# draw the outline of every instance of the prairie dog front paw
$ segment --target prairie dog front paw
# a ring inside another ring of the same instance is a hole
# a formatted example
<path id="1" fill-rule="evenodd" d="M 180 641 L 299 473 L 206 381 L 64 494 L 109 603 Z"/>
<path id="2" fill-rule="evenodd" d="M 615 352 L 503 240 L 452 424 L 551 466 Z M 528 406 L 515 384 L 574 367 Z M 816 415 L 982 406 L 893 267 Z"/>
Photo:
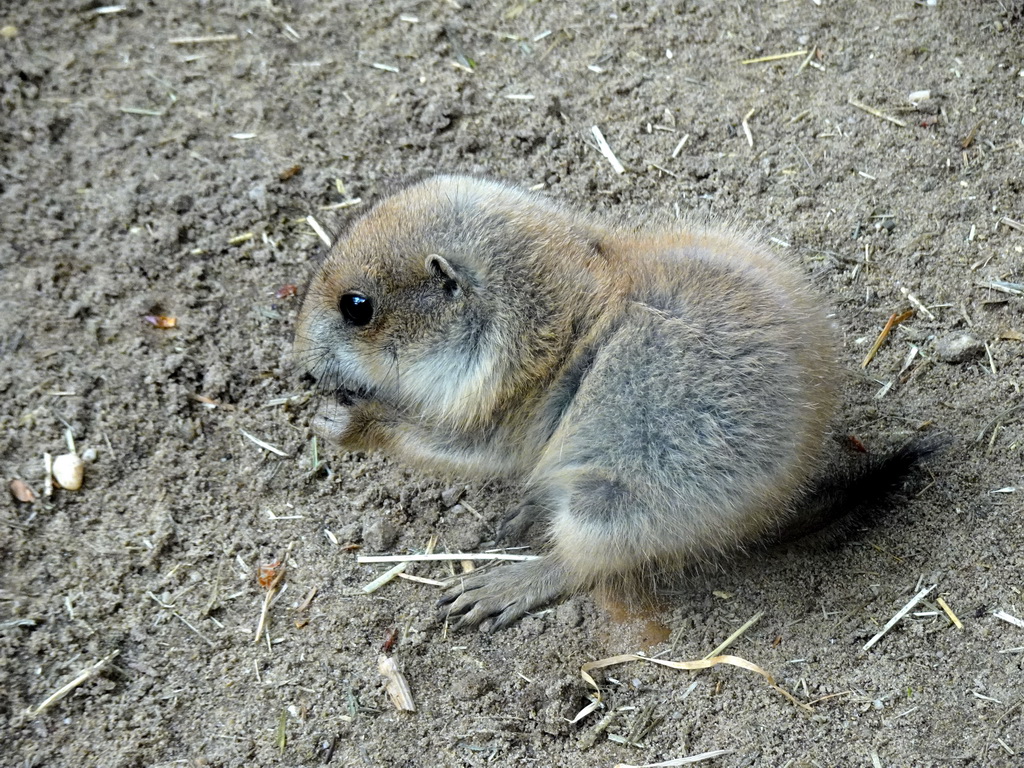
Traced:
<path id="1" fill-rule="evenodd" d="M 351 405 L 342 405 L 335 402 L 326 402 L 314 417 L 312 424 L 314 432 L 317 436 L 328 443 L 341 445 L 351 441 L 354 431 L 355 420 L 353 412 L 355 408 Z"/>

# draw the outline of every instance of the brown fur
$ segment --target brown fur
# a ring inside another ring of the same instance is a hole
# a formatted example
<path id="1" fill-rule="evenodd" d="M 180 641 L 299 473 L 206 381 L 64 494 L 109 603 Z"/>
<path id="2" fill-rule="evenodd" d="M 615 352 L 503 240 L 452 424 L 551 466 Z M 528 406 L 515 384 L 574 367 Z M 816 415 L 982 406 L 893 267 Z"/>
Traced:
<path id="1" fill-rule="evenodd" d="M 641 576 L 658 569 L 696 563 L 783 528 L 820 467 L 823 438 L 835 405 L 835 346 L 828 320 L 797 270 L 761 245 L 731 233 L 682 229 L 636 232 L 614 227 L 500 183 L 442 175 L 415 185 L 381 202 L 339 241 L 314 276 L 300 316 L 295 345 L 303 365 L 332 399 L 315 421 L 319 432 L 349 450 L 382 450 L 432 470 L 520 479 L 525 483 L 523 506 L 508 516 L 499 533 L 513 538 L 539 517 L 549 522 L 550 552 L 539 560 L 500 568 L 466 580 L 463 590 L 446 600 L 451 617 L 498 628 L 569 591 Z M 354 290 L 372 299 L 374 316 L 366 325 L 353 325 L 338 311 L 340 297 Z"/>

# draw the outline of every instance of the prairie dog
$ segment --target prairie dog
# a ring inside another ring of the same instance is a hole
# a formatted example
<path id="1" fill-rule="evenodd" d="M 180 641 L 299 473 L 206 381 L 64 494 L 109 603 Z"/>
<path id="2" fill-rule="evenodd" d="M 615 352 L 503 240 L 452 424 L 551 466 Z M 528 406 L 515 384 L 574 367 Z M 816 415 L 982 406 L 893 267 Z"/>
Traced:
<path id="1" fill-rule="evenodd" d="M 822 469 L 822 448 L 837 399 L 836 343 L 821 304 L 796 268 L 757 243 L 729 232 L 675 228 L 633 230 L 611 225 L 502 183 L 458 176 L 436 176 L 381 201 L 337 242 L 313 277 L 299 317 L 295 351 L 329 401 L 315 419 L 316 432 L 348 450 L 381 450 L 427 469 L 463 475 L 511 477 L 524 483 L 523 503 L 500 524 L 499 539 L 515 539 L 536 519 L 547 521 L 549 545 L 545 556 L 466 578 L 462 590 L 442 600 L 457 623 L 499 628 L 566 593 L 703 561 L 790 526 Z"/>

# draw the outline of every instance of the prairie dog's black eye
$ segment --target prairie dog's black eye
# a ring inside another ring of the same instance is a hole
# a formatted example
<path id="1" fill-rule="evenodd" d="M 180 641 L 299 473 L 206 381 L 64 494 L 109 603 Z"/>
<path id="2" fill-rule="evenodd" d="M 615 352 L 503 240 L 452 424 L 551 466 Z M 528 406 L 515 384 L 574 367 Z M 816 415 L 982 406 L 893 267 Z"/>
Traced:
<path id="1" fill-rule="evenodd" d="M 369 323 L 373 316 L 373 302 L 370 297 L 358 292 L 347 292 L 340 297 L 338 307 L 343 317 L 350 323 L 357 326 L 363 326 Z"/>

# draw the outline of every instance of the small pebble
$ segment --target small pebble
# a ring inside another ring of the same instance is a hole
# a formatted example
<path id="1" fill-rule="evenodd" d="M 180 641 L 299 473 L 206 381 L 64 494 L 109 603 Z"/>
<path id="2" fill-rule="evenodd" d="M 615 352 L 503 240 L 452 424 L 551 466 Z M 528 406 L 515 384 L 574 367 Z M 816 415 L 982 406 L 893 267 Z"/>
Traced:
<path id="1" fill-rule="evenodd" d="M 938 339 L 935 343 L 934 352 L 936 359 L 948 363 L 960 363 L 968 361 L 984 353 L 984 343 L 969 334 L 961 332 L 949 334 Z"/>
<path id="2" fill-rule="evenodd" d="M 484 537 L 483 524 L 475 518 L 465 517 L 464 521 L 450 533 L 449 544 L 454 551 L 471 552 L 478 549 Z M 450 520 L 458 520 L 469 513 L 460 505 L 455 505 L 446 516 Z"/>
<path id="3" fill-rule="evenodd" d="M 18 502 L 29 503 L 35 501 L 35 495 L 31 488 L 22 479 L 12 479 L 9 484 L 9 489 L 11 494 Z"/>
<path id="4" fill-rule="evenodd" d="M 388 552 L 396 542 L 398 536 L 398 532 L 395 526 L 391 521 L 374 516 L 368 516 L 364 522 L 361 537 L 365 547 L 368 551 L 376 553 Z"/>
<path id="5" fill-rule="evenodd" d="M 52 469 L 53 478 L 61 488 L 72 491 L 80 489 L 83 483 L 85 462 L 75 453 L 67 453 L 54 458 Z"/>
<path id="6" fill-rule="evenodd" d="M 495 682 L 493 678 L 481 672 L 464 671 L 451 682 L 449 690 L 456 699 L 464 701 L 475 701 L 495 688 Z"/>
<path id="7" fill-rule="evenodd" d="M 453 486 L 442 491 L 441 496 L 442 502 L 446 508 L 451 508 L 465 495 L 466 489 L 464 486 Z"/>

